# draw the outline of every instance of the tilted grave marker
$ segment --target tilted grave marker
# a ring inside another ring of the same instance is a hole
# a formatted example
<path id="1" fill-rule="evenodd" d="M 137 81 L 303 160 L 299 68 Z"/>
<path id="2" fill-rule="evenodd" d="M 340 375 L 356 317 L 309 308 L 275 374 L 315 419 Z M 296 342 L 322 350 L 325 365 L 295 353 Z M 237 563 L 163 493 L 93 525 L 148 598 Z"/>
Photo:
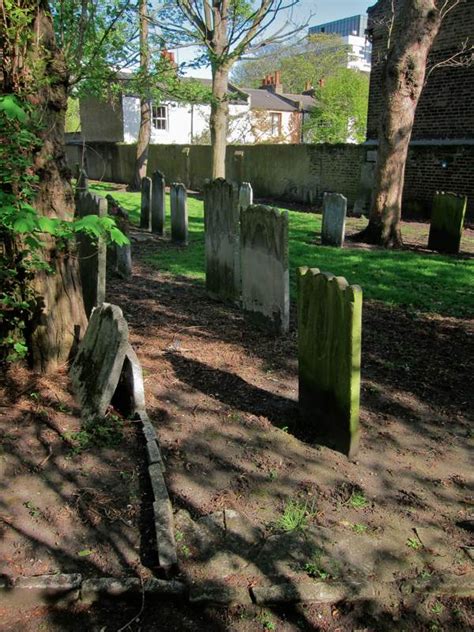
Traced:
<path id="1" fill-rule="evenodd" d="M 187 192 L 185 186 L 180 183 L 172 183 L 170 190 L 171 220 L 171 237 L 173 242 L 181 244 L 188 244 L 188 221 L 187 198 Z"/>
<path id="2" fill-rule="evenodd" d="M 430 229 L 429 235 L 428 248 L 443 253 L 455 254 L 459 253 L 464 221 L 467 205 L 467 197 L 453 193 L 446 192 L 437 192 L 434 197 Z"/>
<path id="3" fill-rule="evenodd" d="M 102 304 L 105 300 L 106 286 L 106 272 L 107 250 L 105 240 L 101 237 L 93 237 L 81 232 L 78 236 L 79 265 L 84 305 L 87 317 L 91 314 L 93 308 Z M 79 217 L 83 218 L 89 215 L 97 215 L 104 218 L 107 214 L 107 200 L 99 196 L 95 196 L 88 192 L 78 192 L 76 196 L 76 210 Z"/>
<path id="4" fill-rule="evenodd" d="M 211 296 L 217 299 L 237 303 L 240 299 L 240 234 L 238 192 L 237 187 L 224 179 L 220 178 L 205 184 L 204 191 L 205 247 L 206 281 L 206 289 Z"/>
<path id="5" fill-rule="evenodd" d="M 288 212 L 261 205 L 252 205 L 245 209 L 241 209 L 241 260 L 242 282 L 242 307 L 252 315 L 256 321 L 274 333 L 280 334 L 289 330 L 289 285 L 288 252 Z"/>
<path id="6" fill-rule="evenodd" d="M 341 247 L 343 246 L 345 233 L 345 224 L 347 209 L 347 199 L 342 194 L 325 192 L 323 199 L 323 209 L 322 222 L 321 239 L 323 245 L 331 245 Z"/>
<path id="7" fill-rule="evenodd" d="M 115 243 L 110 243 L 107 247 L 107 264 L 109 269 L 124 279 L 129 278 L 132 274 L 132 266 L 131 243 L 127 244 L 121 246 Z M 105 197 L 108 202 L 108 209 L 109 215 L 113 216 L 116 222 L 117 227 L 129 238 L 129 218 L 128 214 L 113 197 L 110 193 Z"/>
<path id="8" fill-rule="evenodd" d="M 144 177 L 141 181 L 141 205 L 140 224 L 140 228 L 144 229 L 147 231 L 151 231 L 152 227 L 152 216 L 151 212 L 152 198 L 152 180 L 148 177 Z"/>
<path id="9" fill-rule="evenodd" d="M 361 342 L 362 289 L 356 285 L 349 285 L 344 278 L 321 272 L 317 269 L 299 268 L 297 275 L 298 285 L 298 329 L 299 399 L 300 413 L 309 435 L 321 443 L 342 452 L 352 458 L 357 454 L 360 434 L 359 423 Z"/>
<path id="10" fill-rule="evenodd" d="M 165 234 L 166 204 L 165 181 L 165 175 L 160 171 L 158 170 L 153 173 L 152 180 L 152 191 L 151 214 L 151 229 L 153 233 L 156 233 L 162 236 Z"/>

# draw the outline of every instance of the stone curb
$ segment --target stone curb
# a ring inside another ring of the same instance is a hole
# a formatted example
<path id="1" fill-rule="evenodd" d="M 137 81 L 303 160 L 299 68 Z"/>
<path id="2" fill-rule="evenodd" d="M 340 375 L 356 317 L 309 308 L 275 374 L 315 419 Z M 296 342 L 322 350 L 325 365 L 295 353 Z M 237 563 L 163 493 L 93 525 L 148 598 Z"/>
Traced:
<path id="1" fill-rule="evenodd" d="M 168 570 L 177 564 L 177 552 L 174 531 L 174 523 L 172 507 L 163 475 L 165 468 L 154 427 L 145 411 L 138 411 L 138 415 L 142 423 L 142 429 L 145 439 L 148 464 L 148 472 L 154 496 L 153 508 L 158 554 L 158 563 L 161 568 Z"/>
<path id="2" fill-rule="evenodd" d="M 328 603 L 335 602 L 347 599 L 351 596 L 350 592 L 346 586 L 342 584 L 332 584 L 320 581 L 304 582 L 295 584 L 291 583 L 285 583 L 264 587 L 252 587 L 250 590 L 253 600 L 257 604 L 302 602 L 315 603 Z"/>
<path id="3" fill-rule="evenodd" d="M 91 604 L 102 596 L 113 597 L 121 597 L 144 593 L 148 595 L 158 596 L 162 595 L 180 597 L 187 596 L 187 588 L 185 584 L 176 580 L 165 580 L 153 578 L 142 583 L 140 579 L 135 577 L 122 578 L 102 577 L 83 580 L 82 575 L 78 574 L 57 574 L 31 577 L 20 577 L 12 581 L 0 579 L 0 600 L 13 599 L 22 604 L 28 602 L 49 604 L 60 601 L 74 602 L 80 600 Z"/>

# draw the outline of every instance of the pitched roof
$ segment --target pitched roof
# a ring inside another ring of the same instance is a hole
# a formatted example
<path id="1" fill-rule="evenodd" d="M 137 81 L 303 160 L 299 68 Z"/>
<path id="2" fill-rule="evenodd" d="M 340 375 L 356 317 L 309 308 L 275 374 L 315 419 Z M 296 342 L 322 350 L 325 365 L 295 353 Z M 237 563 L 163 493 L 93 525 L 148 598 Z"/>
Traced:
<path id="1" fill-rule="evenodd" d="M 242 88 L 242 92 L 247 93 L 250 97 L 250 109 L 280 111 L 287 111 L 291 112 L 300 110 L 309 111 L 315 104 L 314 98 L 308 95 L 283 93 L 281 94 L 274 93 L 266 89 L 260 89 Z"/>

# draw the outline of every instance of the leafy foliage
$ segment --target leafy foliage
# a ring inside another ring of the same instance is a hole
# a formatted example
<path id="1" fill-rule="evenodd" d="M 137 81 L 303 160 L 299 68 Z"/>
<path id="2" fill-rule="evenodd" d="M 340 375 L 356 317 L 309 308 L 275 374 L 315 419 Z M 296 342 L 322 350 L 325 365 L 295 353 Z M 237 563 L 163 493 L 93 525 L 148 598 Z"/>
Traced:
<path id="1" fill-rule="evenodd" d="M 275 71 L 280 71 L 282 83 L 285 92 L 292 93 L 301 93 L 308 82 L 316 88 L 319 80 L 331 76 L 338 70 L 345 66 L 348 54 L 348 48 L 338 36 L 326 34 L 307 37 L 301 42 L 265 47 L 262 52 L 253 59 L 240 62 L 232 73 L 232 80 L 237 86 L 252 88 L 260 87 L 263 77 Z"/>
<path id="2" fill-rule="evenodd" d="M 323 86 L 318 92 L 315 106 L 305 127 L 308 142 L 346 143 L 349 137 L 354 142 L 364 142 L 366 134 L 366 126 L 368 105 L 369 79 L 366 74 L 352 69 L 344 68 L 338 70 L 335 74 L 329 77 Z"/>

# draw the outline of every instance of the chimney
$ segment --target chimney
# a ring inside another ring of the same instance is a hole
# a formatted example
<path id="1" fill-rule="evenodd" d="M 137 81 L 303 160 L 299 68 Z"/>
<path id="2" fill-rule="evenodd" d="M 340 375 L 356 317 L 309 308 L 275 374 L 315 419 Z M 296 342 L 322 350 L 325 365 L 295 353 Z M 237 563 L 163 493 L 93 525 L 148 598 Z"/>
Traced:
<path id="1" fill-rule="evenodd" d="M 174 68 L 178 67 L 175 61 L 175 56 L 174 52 L 163 49 L 161 52 L 161 56 L 163 60 L 167 60 L 173 68 Z"/>
<path id="2" fill-rule="evenodd" d="M 262 82 L 261 88 L 266 89 L 276 94 L 283 94 L 283 87 L 281 83 L 281 71 L 276 71 L 272 74 L 267 74 L 264 78 Z"/>

